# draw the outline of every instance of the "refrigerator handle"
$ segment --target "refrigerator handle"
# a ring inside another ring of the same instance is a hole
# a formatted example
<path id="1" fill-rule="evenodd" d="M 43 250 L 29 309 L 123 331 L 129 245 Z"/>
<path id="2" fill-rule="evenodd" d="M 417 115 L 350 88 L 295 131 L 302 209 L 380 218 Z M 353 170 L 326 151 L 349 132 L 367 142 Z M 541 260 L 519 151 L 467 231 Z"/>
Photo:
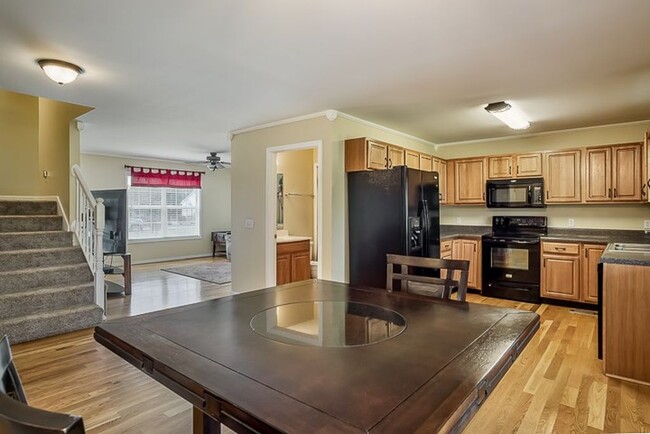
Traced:
<path id="1" fill-rule="evenodd" d="M 422 228 L 421 246 L 422 256 L 427 258 L 429 255 L 428 246 L 429 248 L 429 241 L 430 223 L 428 206 L 428 202 L 423 199 L 421 202 L 423 213 L 421 224 Z"/>

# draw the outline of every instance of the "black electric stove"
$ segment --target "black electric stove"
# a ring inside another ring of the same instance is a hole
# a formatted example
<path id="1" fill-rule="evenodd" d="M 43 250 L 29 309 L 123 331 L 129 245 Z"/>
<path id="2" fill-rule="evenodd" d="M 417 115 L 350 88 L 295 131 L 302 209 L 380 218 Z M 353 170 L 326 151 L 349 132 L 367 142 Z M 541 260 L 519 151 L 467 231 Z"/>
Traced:
<path id="1" fill-rule="evenodd" d="M 540 303 L 540 236 L 547 234 L 547 218 L 542 216 L 494 216 L 492 222 L 492 234 L 482 236 L 483 250 L 482 266 L 483 272 L 483 294 L 489 296 L 536 303 Z"/>

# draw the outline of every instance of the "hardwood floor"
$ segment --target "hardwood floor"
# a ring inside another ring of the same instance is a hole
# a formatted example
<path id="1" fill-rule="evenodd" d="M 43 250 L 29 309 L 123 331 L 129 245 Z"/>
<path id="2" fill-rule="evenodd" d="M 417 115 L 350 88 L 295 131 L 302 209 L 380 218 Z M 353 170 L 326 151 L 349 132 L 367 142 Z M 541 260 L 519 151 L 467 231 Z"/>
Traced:
<path id="1" fill-rule="evenodd" d="M 596 356 L 597 337 L 595 315 L 576 314 L 563 307 L 512 302 L 469 294 L 467 301 L 537 311 L 541 316 L 541 328 L 489 398 L 484 403 L 465 429 L 465 433 L 542 432 L 650 432 L 650 387 L 605 377 Z M 55 411 L 75 413 L 83 416 L 89 433 L 190 433 L 191 409 L 189 404 L 94 341 L 90 330 L 17 345 L 13 350 L 31 405 Z M 159 271 L 164 264 L 134 266 L 133 295 L 129 297 L 110 297 L 108 311 L 110 317 L 128 316 L 168 307 L 229 295 L 230 285 L 217 285 Z"/>

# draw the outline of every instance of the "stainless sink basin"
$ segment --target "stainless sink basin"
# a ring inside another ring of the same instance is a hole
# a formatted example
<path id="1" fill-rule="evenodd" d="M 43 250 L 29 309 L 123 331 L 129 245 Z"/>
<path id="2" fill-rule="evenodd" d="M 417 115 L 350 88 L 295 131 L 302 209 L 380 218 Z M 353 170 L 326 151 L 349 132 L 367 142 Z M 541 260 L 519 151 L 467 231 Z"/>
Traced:
<path id="1" fill-rule="evenodd" d="M 609 246 L 607 250 L 611 252 L 622 252 L 641 253 L 650 254 L 650 244 L 645 244 L 623 243 L 614 243 Z"/>

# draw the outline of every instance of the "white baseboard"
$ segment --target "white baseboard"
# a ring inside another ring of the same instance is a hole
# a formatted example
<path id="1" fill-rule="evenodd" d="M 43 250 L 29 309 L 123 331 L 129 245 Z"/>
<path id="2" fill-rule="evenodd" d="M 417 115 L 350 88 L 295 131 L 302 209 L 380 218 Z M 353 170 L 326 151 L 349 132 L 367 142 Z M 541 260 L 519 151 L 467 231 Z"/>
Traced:
<path id="1" fill-rule="evenodd" d="M 170 257 L 151 259 L 140 260 L 131 262 L 133 265 L 148 264 L 152 263 L 172 261 L 179 260 L 192 259 L 208 257 L 212 257 L 212 252 L 208 253 L 204 253 L 192 255 L 178 256 L 174 257 Z"/>

